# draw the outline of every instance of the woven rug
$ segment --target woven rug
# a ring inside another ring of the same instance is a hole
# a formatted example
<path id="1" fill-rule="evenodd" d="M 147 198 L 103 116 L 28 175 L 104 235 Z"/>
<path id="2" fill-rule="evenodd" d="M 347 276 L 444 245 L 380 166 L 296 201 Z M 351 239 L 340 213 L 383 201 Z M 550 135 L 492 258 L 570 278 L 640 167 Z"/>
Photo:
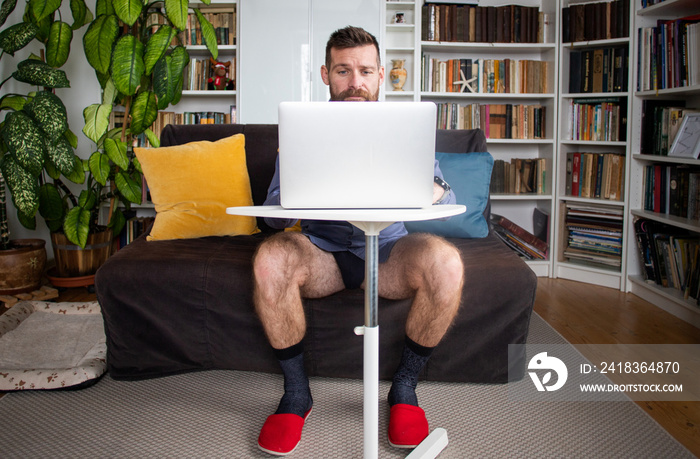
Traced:
<path id="1" fill-rule="evenodd" d="M 135 382 L 117 382 L 106 376 L 94 386 L 80 391 L 10 393 L 0 399 L 0 455 L 4 458 L 57 457 L 197 457 L 258 458 L 271 457 L 257 449 L 256 440 L 260 427 L 278 403 L 282 389 L 282 376 L 238 371 L 208 371 Z M 449 444 L 438 458 L 529 457 L 561 457 L 690 458 L 694 457 L 633 402 L 520 402 L 508 400 L 506 385 L 485 385 L 423 382 L 418 385 L 418 397 L 432 428 L 441 427 L 448 431 Z M 313 377 L 314 410 L 307 421 L 301 443 L 291 458 L 362 458 L 362 381 Z M 385 402 L 389 382 L 380 382 L 380 458 L 404 458 L 410 451 L 391 448 L 387 441 L 388 406 Z M 565 344 L 564 339 L 538 316 L 533 313 L 529 343 Z"/>

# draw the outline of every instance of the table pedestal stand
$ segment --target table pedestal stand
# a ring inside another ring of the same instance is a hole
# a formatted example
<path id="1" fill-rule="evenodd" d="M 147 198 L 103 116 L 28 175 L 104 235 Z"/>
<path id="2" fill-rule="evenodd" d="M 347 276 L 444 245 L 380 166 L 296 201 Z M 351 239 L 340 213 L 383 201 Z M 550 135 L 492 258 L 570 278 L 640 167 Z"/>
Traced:
<path id="1" fill-rule="evenodd" d="M 378 417 L 379 389 L 379 341 L 378 308 L 378 236 L 380 231 L 393 223 L 391 222 L 359 222 L 351 221 L 350 223 L 364 231 L 366 242 L 365 267 L 365 303 L 364 326 L 356 327 L 355 333 L 363 336 L 363 397 L 364 459 L 376 459 L 378 455 L 378 434 L 379 430 Z M 433 459 L 444 449 L 448 442 L 446 429 L 438 428 L 433 431 L 406 459 Z"/>

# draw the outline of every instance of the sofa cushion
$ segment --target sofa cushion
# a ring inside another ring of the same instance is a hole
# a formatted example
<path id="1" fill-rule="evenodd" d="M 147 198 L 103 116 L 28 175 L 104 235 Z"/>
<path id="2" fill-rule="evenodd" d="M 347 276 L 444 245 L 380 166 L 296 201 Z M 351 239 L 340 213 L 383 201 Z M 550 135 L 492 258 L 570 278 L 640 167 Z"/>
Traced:
<path id="1" fill-rule="evenodd" d="M 135 153 L 141 164 L 156 210 L 156 217 L 148 241 L 231 235 L 250 235 L 258 231 L 255 217 L 231 216 L 226 214 L 225 209 L 231 206 L 245 206 L 253 204 L 245 152 L 245 138 L 243 134 L 237 134 L 214 142 L 206 141 L 191 142 L 183 145 L 158 148 L 136 148 Z"/>
<path id="2" fill-rule="evenodd" d="M 466 205 L 467 209 L 465 213 L 450 218 L 444 221 L 435 221 L 406 222 L 405 226 L 409 232 L 427 232 L 446 237 L 463 238 L 482 238 L 488 236 L 489 228 L 484 214 L 489 198 L 489 190 L 493 160 L 489 152 L 457 153 L 438 153 L 436 155 L 445 179 L 450 185 L 456 195 L 457 203 Z"/>

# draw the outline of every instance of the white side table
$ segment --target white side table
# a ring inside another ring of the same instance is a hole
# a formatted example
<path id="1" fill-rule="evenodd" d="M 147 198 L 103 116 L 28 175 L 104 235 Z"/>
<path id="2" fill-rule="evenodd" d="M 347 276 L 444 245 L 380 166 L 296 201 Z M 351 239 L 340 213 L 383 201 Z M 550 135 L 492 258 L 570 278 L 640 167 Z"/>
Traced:
<path id="1" fill-rule="evenodd" d="M 463 213 L 467 208 L 463 205 L 436 205 L 423 209 L 286 209 L 279 206 L 262 206 L 230 207 L 225 211 L 229 214 L 272 218 L 347 221 L 364 232 L 366 240 L 365 273 L 365 324 L 355 328 L 355 333 L 363 335 L 363 399 L 364 459 L 376 459 L 378 454 L 379 344 L 378 308 L 378 236 L 380 231 L 395 222 L 432 220 L 448 217 Z M 413 451 L 421 455 L 409 457 L 435 457 L 447 444 L 447 436 L 444 429 L 437 429 Z"/>

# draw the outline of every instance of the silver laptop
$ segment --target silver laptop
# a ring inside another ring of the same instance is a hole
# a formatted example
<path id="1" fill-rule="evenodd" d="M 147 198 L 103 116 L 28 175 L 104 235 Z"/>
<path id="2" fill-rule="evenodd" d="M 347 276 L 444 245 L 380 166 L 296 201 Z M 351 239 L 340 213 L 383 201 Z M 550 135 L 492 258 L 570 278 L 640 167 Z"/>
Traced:
<path id="1" fill-rule="evenodd" d="M 424 208 L 432 205 L 436 125 L 436 105 L 431 102 L 284 102 L 279 105 L 279 126 L 280 194 L 282 207 L 298 209 L 317 208 Z"/>

